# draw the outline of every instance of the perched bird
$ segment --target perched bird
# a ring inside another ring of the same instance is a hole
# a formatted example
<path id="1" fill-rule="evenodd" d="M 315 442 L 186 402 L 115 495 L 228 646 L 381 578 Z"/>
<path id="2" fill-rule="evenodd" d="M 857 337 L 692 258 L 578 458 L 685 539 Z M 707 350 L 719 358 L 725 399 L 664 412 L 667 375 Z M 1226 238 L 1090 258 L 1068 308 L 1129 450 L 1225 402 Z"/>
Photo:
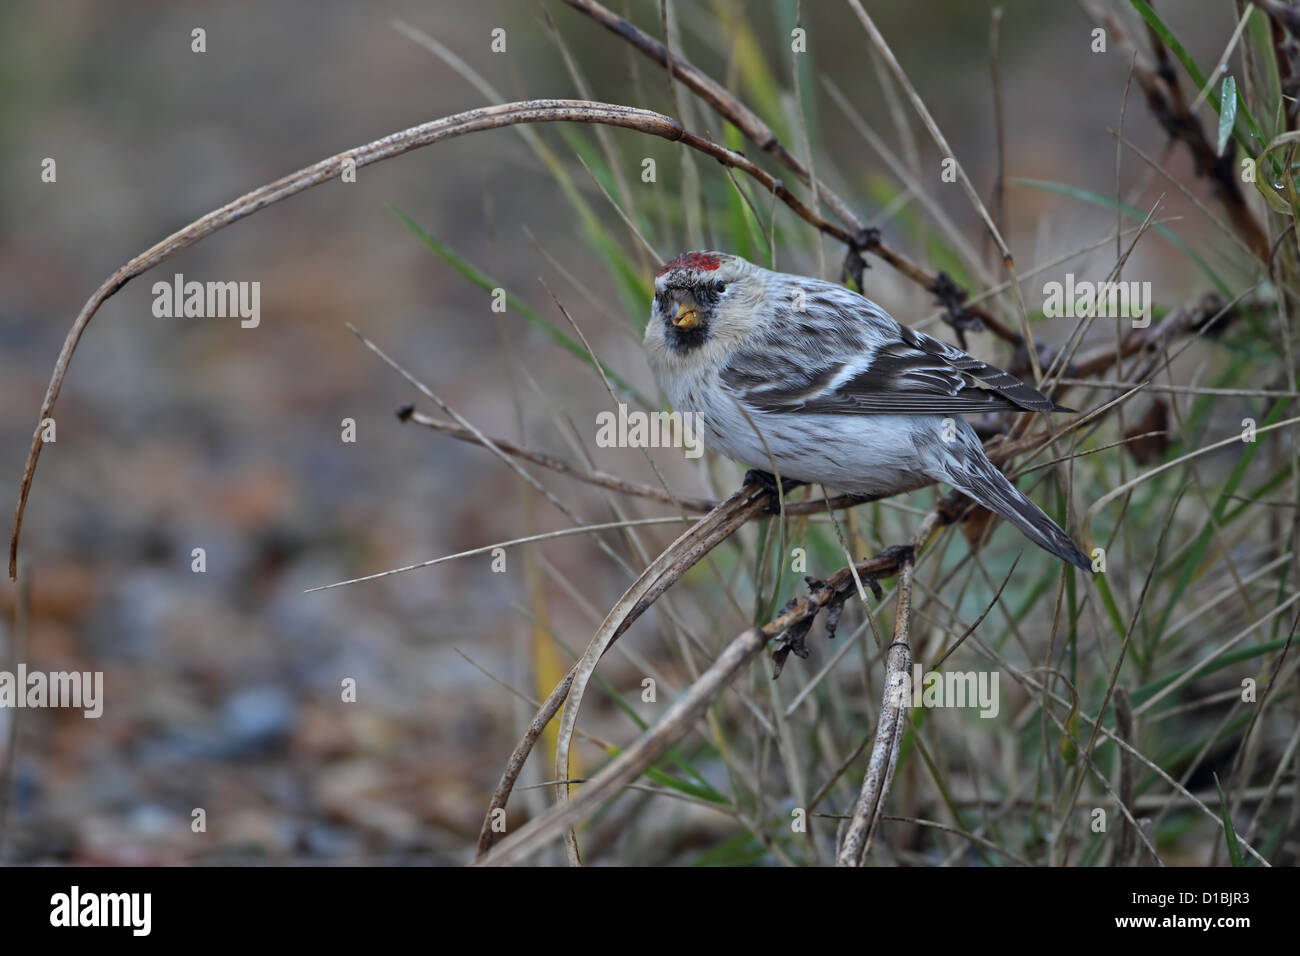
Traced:
<path id="1" fill-rule="evenodd" d="M 677 411 L 695 413 L 707 446 L 751 468 L 771 473 L 773 461 L 782 478 L 827 485 L 849 493 L 876 496 L 890 495 L 937 481 L 947 483 L 1015 525 L 1034 543 L 1070 563 L 1090 571 L 1091 562 L 1062 529 L 1029 500 L 989 461 L 964 414 L 1004 410 L 1042 412 L 1068 411 L 1018 379 L 943 342 L 903 326 L 872 301 L 838 284 L 763 269 L 737 256 L 714 252 L 688 252 L 670 261 L 655 276 L 655 295 L 644 339 L 653 372 Z"/>

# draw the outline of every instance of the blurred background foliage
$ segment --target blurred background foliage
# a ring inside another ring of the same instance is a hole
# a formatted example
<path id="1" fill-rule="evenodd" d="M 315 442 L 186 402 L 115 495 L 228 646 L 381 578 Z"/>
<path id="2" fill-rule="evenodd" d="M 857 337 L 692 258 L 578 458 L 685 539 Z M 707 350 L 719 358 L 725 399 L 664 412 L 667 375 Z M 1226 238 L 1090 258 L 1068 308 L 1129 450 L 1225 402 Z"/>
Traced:
<path id="1" fill-rule="evenodd" d="M 130 285 L 104 306 L 75 359 L 26 518 L 24 586 L 0 585 L 6 655 L 35 667 L 105 671 L 108 701 L 98 722 L 64 711 L 2 712 L 9 794 L 0 861 L 464 863 L 493 785 L 532 708 L 503 686 L 544 697 L 636 571 L 675 531 L 604 536 L 622 566 L 581 535 L 509 552 L 505 575 L 485 555 L 325 593 L 303 589 L 563 526 L 557 514 L 487 452 L 398 422 L 392 410 L 417 396 L 345 330 L 351 321 L 484 431 L 645 482 L 656 478 L 640 451 L 594 449 L 595 414 L 611 401 L 550 292 L 568 308 L 625 400 L 660 401 L 639 349 L 655 263 L 610 199 L 663 258 L 698 244 L 837 279 L 844 251 L 778 206 L 751 184 L 671 144 L 622 130 L 554 126 L 476 134 L 361 170 L 356 184 L 327 184 L 231 227 Z M 134 253 L 243 191 L 354 144 L 486 102 L 471 73 L 507 99 L 587 96 L 681 115 L 686 126 L 779 169 L 654 65 L 560 2 L 18 3 L 0 7 L 0 474 L 15 491 L 34 416 L 67 325 L 98 282 Z M 1275 862 L 1295 860 L 1294 665 L 1254 734 L 1249 774 L 1231 772 L 1253 709 L 1233 701 L 1243 676 L 1265 682 L 1294 618 L 1293 513 L 1221 495 L 1287 500 L 1294 439 L 1278 434 L 1171 469 L 1099 515 L 1090 537 L 1110 546 L 1111 572 L 1095 587 L 1027 553 L 978 634 L 1024 668 L 1052 659 L 1094 714 L 1153 561 L 1158 565 L 1120 680 L 1139 707 L 1225 638 L 1274 612 L 1220 667 L 1185 683 L 1139 726 L 1138 749 L 1216 808 L 1214 772 L 1232 786 L 1240 828 Z M 1006 186 L 997 214 L 1021 272 L 1076 255 L 1024 283 L 1036 339 L 1063 346 L 1076 320 L 1042 316 L 1042 284 L 1070 272 L 1096 282 L 1115 267 L 1117 222 L 1131 236 L 1159 198 L 1158 225 L 1131 250 L 1123 276 L 1153 283 L 1157 317 L 1211 289 L 1229 298 L 1268 291 L 1251 259 L 1202 208 L 1210 191 L 1146 111 L 1123 51 L 1092 52 L 1093 20 L 1074 3 L 999 2 Z M 939 181 L 940 154 L 883 74 L 854 15 L 841 3 L 676 2 L 674 47 L 732 90 L 896 249 L 977 294 L 1005 276 L 961 187 Z M 816 638 L 776 685 L 757 667 L 743 687 L 766 713 L 782 712 L 855 633 L 856 645 L 769 735 L 731 698 L 646 781 L 662 792 L 631 791 L 586 828 L 584 846 L 593 862 L 728 864 L 823 861 L 836 821 L 816 817 L 814 838 L 790 833 L 789 810 L 820 787 L 872 731 L 881 666 L 860 608 L 849 609 L 836 645 Z M 1000 719 L 921 711 L 906 743 L 889 811 L 978 831 L 1008 852 L 913 824 L 894 824 L 882 837 L 882 862 L 1110 862 L 1112 838 L 1090 832 L 1087 810 L 1108 800 L 1091 779 L 1070 811 L 1077 753 L 1005 674 Z M 796 593 L 799 583 L 765 523 L 720 549 L 604 661 L 582 725 L 611 746 L 582 745 L 579 773 L 655 718 L 710 650 Z M 991 2 L 866 3 L 989 208 L 999 167 L 989 48 Z M 1075 513 L 1144 469 L 1235 433 L 1245 417 L 1278 422 L 1295 403 L 1182 394 L 1134 402 L 1086 445 L 1098 450 L 1161 413 L 1172 435 L 1141 462 L 1116 447 L 1079 460 L 1073 470 Z M 927 575 L 919 660 L 927 660 L 987 609 L 1025 542 L 999 529 L 975 568 L 958 533 Z M 1288 388 L 1272 313 L 1257 311 L 1179 357 L 1168 380 L 1220 388 Z M 150 284 L 173 276 L 262 282 L 262 324 L 153 318 Z M 1137 790 L 1166 863 L 1226 862 L 1223 828 L 1182 806 L 1161 811 L 1164 784 L 1144 770 Z M 1218 60 L 1239 15 L 1230 1 L 1162 3 L 1159 22 L 1206 71 Z M 848 529 L 859 556 L 906 539 L 933 492 L 857 510 Z M 875 260 L 864 291 L 907 324 L 936 323 L 933 296 Z M 739 483 L 739 468 L 657 453 L 654 461 L 681 494 L 722 495 Z M 845 563 L 831 527 L 803 521 L 786 530 L 820 578 Z M 621 514 L 600 491 L 543 478 L 590 523 Z M 829 787 L 818 813 L 847 812 L 861 774 L 856 765 Z M 611 4 L 652 35 L 663 36 L 658 2 Z M 1126 151 L 1116 185 L 1116 138 L 1122 116 L 1126 138 L 1168 170 L 1172 184 Z M 511 804 L 512 825 L 550 801 L 546 789 L 522 789 Z M 975 333 L 971 352 L 1007 365 L 1007 347 Z M 1141 42 L 1141 4 L 1107 4 Z M 1064 499 L 1053 477 L 1032 493 L 1060 518 Z M 457 70 L 409 34 L 431 36 L 465 64 Z M 1267 815 L 1245 793 L 1279 780 Z M 639 696 L 646 673 L 664 679 L 655 705 Z M 807 29 L 807 55 L 791 57 L 790 30 Z M 190 573 L 191 548 L 207 549 L 207 573 Z M 358 703 L 339 702 L 344 677 L 358 680 Z M 58 183 L 40 182 L 42 158 L 57 159 Z M 507 313 L 490 311 L 493 287 L 509 290 Z M 540 751 L 523 782 L 550 779 Z M 988 666 L 964 647 L 947 666 Z M 1166 551 L 1154 548 L 1180 490 Z M 190 832 L 192 808 L 207 809 L 207 833 Z M 357 420 L 357 443 L 339 441 L 342 418 Z M 988 306 L 1017 328 L 1012 298 Z M 1103 743 L 1095 759 L 1112 774 L 1115 747 Z M 206 29 L 207 53 L 191 52 L 192 28 Z M 506 53 L 490 51 L 492 29 L 506 30 Z"/>

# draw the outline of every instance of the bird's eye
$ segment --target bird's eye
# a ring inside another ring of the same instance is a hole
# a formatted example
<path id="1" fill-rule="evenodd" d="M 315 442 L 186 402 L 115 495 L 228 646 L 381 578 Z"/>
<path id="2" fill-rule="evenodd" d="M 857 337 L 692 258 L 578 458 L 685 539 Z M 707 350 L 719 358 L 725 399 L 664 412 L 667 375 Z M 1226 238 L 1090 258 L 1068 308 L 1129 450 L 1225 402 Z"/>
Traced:
<path id="1" fill-rule="evenodd" d="M 713 289 L 715 292 L 720 294 L 724 292 L 726 287 L 725 283 L 719 280 L 715 280 L 713 283 Z"/>

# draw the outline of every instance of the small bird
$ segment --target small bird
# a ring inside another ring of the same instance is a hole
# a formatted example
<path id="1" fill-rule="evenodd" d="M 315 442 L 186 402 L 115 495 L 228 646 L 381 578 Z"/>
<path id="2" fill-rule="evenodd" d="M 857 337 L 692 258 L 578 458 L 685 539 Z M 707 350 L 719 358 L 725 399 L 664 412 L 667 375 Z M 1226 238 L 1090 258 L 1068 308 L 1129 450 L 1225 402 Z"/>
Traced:
<path id="1" fill-rule="evenodd" d="M 694 413 L 708 445 L 747 467 L 769 473 L 774 463 L 782 478 L 827 485 L 848 493 L 880 497 L 910 490 L 935 481 L 947 483 L 1016 526 L 1034 543 L 1075 566 L 1091 571 L 1091 562 L 1063 530 L 1027 498 L 990 462 L 964 414 L 995 411 L 1070 412 L 1013 376 L 939 340 L 903 326 L 872 301 L 838 284 L 764 269 L 736 256 L 717 252 L 688 252 L 669 261 L 657 272 L 651 317 L 644 338 L 651 368 L 676 411 Z"/>

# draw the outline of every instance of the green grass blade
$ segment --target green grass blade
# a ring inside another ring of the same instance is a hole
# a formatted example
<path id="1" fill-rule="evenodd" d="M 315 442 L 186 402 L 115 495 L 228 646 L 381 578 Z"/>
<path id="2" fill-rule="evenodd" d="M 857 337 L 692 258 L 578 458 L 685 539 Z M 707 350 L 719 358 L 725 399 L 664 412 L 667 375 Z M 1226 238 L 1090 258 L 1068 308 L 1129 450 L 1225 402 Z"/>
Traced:
<path id="1" fill-rule="evenodd" d="M 1221 802 L 1221 814 L 1229 858 L 1234 867 L 1243 867 L 1245 864 L 1231 819 L 1228 803 L 1216 772 L 1214 778 Z"/>
<path id="2" fill-rule="evenodd" d="M 1277 639 L 1238 649 L 1219 656 L 1203 666 L 1196 664 L 1181 668 L 1144 685 L 1132 694 L 1132 704 L 1138 706 L 1167 686 L 1184 675 L 1193 668 L 1197 668 L 1197 674 L 1203 677 L 1246 660 L 1260 656 L 1283 648 L 1287 642 L 1287 637 Z"/>

